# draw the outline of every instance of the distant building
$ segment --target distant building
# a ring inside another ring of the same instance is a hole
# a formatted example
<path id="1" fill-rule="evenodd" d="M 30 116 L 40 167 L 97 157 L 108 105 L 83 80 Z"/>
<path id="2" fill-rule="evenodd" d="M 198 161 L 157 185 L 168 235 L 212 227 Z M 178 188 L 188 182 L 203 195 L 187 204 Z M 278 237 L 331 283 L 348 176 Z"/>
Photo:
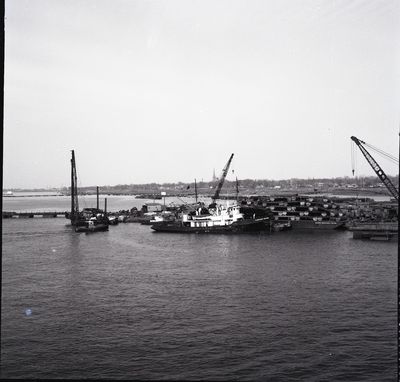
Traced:
<path id="1" fill-rule="evenodd" d="M 160 212 L 164 209 L 163 208 L 162 204 L 156 203 L 148 203 L 144 205 L 143 205 L 145 212 Z"/>
<path id="2" fill-rule="evenodd" d="M 214 167 L 213 173 L 212 182 L 216 182 L 218 179 L 216 176 L 215 172 L 215 168 Z"/>

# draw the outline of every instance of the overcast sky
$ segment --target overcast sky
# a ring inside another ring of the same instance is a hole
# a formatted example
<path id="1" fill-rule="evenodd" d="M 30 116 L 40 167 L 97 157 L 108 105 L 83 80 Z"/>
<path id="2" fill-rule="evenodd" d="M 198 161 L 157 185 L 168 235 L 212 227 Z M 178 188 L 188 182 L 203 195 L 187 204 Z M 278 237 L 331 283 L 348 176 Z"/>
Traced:
<path id="1" fill-rule="evenodd" d="M 350 135 L 355 136 L 398 157 L 399 148 L 400 100 L 400 2 L 396 0 L 355 1 L 343 0 L 241 0 L 166 0 L 162 1 L 128 0 L 6 0 L 5 41 L 5 103 L 3 188 L 31 188 L 68 186 L 70 182 L 70 150 L 75 149 L 79 182 L 83 186 L 139 183 L 211 180 L 214 168 L 218 176 L 231 153 L 235 153 L 232 168 L 238 178 L 275 179 L 351 176 Z M 374 176 L 373 172 L 358 150 L 358 174 Z M 377 160 L 388 174 L 397 174 L 397 167 L 376 155 Z"/>

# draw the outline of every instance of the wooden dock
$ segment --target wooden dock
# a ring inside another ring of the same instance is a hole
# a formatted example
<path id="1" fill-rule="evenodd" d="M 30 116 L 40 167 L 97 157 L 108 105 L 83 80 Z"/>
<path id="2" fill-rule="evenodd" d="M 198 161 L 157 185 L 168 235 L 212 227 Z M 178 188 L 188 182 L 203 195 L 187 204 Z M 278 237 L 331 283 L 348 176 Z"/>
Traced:
<path id="1" fill-rule="evenodd" d="M 353 238 L 356 239 L 384 240 L 382 241 L 397 240 L 398 238 L 398 222 L 378 222 L 374 223 L 359 223 L 349 228 L 349 230 L 353 232 Z"/>

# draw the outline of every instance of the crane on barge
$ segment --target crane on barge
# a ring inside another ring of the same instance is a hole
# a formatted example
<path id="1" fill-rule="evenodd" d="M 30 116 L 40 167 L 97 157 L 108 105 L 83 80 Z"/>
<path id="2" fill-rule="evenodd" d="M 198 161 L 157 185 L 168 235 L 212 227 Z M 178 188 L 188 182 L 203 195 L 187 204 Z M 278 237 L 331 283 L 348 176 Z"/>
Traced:
<path id="1" fill-rule="evenodd" d="M 75 232 L 84 232 L 107 231 L 109 224 L 109 220 L 106 214 L 107 199 L 105 199 L 105 211 L 99 210 L 99 189 L 97 186 L 97 208 L 84 208 L 80 213 L 79 208 L 78 198 L 77 175 L 75 155 L 74 150 L 71 150 L 71 209 L 70 213 L 66 213 L 66 218 L 71 220 L 71 226 L 74 227 Z"/>
<path id="2" fill-rule="evenodd" d="M 71 150 L 72 157 L 71 158 L 71 208 L 70 217 L 71 223 L 74 227 L 78 221 L 79 215 L 78 192 L 77 185 L 77 173 L 76 168 L 75 155 L 74 150 Z"/>
<path id="3" fill-rule="evenodd" d="M 214 194 L 212 198 L 212 202 L 209 207 L 212 208 L 216 206 L 216 200 L 220 199 L 219 198 L 220 192 L 224 183 L 226 177 L 231 163 L 233 158 L 234 154 L 232 153 L 228 161 L 223 169 L 220 179 Z"/>
<path id="4" fill-rule="evenodd" d="M 391 155 L 384 152 L 370 145 L 359 139 L 354 136 L 351 136 L 351 140 L 357 145 L 364 156 L 376 174 L 382 182 L 386 187 L 392 196 L 399 202 L 399 193 L 397 189 L 376 161 L 364 146 L 365 145 L 388 157 L 392 160 L 399 162 L 396 158 Z M 353 176 L 354 174 L 354 168 L 353 170 Z"/>

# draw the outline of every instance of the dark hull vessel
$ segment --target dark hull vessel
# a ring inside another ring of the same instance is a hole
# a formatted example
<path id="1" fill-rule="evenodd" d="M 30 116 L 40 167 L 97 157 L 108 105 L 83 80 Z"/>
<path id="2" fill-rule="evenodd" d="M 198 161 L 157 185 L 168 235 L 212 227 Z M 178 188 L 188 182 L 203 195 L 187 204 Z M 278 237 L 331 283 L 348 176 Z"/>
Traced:
<path id="1" fill-rule="evenodd" d="M 75 226 L 75 232 L 84 232 L 88 233 L 102 231 L 108 231 L 109 229 L 109 225 L 105 223 L 103 223 L 89 224 L 92 222 L 88 221 L 86 221 L 82 222 L 82 225 Z"/>
<path id="2" fill-rule="evenodd" d="M 76 232 L 89 232 L 108 231 L 110 224 L 117 224 L 115 223 L 110 223 L 109 219 L 105 215 L 102 210 L 97 209 L 93 208 L 85 208 L 83 211 L 79 212 L 78 217 L 74 222 L 73 226 L 74 226 Z M 70 213 L 66 213 L 66 219 L 70 219 Z"/>
<path id="3" fill-rule="evenodd" d="M 263 219 L 258 220 L 244 221 L 235 222 L 231 224 L 223 226 L 195 227 L 189 225 L 185 222 L 180 221 L 170 222 L 160 222 L 154 223 L 151 227 L 154 231 L 159 232 L 182 233 L 215 233 L 219 234 L 224 233 L 244 233 L 255 232 L 270 231 L 270 226 L 269 222 Z"/>

